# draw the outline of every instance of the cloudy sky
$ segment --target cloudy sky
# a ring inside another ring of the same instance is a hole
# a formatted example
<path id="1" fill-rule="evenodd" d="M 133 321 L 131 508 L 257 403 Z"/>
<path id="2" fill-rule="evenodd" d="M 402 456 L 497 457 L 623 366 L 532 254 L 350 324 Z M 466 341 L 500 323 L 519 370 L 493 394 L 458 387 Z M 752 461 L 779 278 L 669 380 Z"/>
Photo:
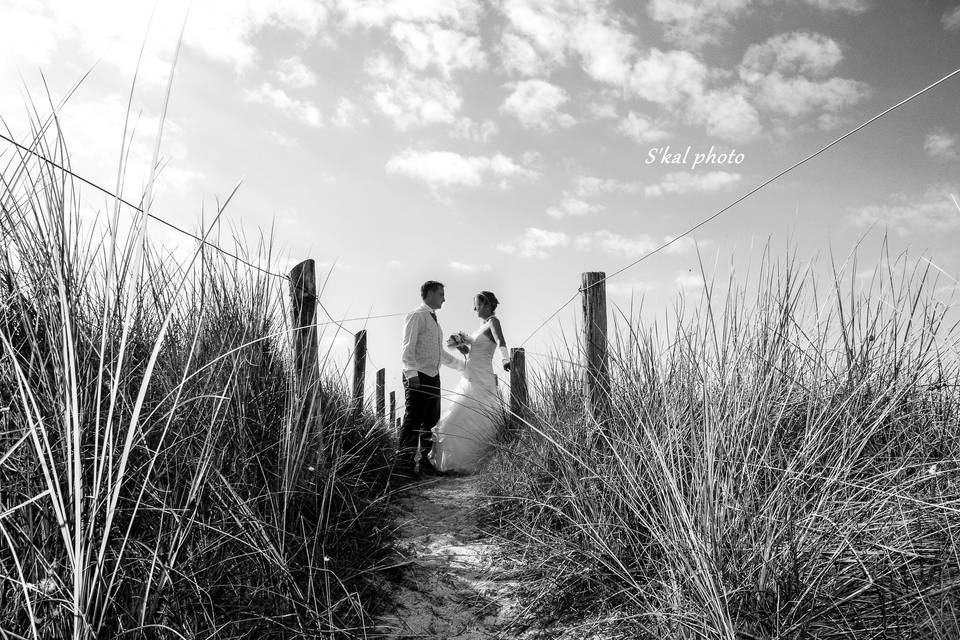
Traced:
<path id="1" fill-rule="evenodd" d="M 286 0 L 195 0 L 188 16 L 163 141 L 164 170 L 153 213 L 190 228 L 243 177 L 243 185 L 226 213 L 226 223 L 251 239 L 274 223 L 278 270 L 310 256 L 332 273 L 324 302 L 339 317 L 399 312 L 418 305 L 418 284 L 431 277 L 448 285 L 441 323 L 450 330 L 475 328 L 471 297 L 479 289 L 496 291 L 509 341 L 515 345 L 576 290 L 583 270 L 614 271 L 893 103 L 960 67 L 960 6 L 954 1 L 892 0 Z M 769 239 L 776 255 L 793 246 L 802 258 L 834 252 L 841 260 L 865 232 L 860 268 L 875 263 L 884 231 L 893 249 L 923 253 L 954 278 L 960 273 L 960 117 L 960 75 L 773 184 L 683 241 L 609 282 L 611 303 L 643 295 L 648 313 L 660 316 L 698 271 L 697 246 L 710 273 L 725 274 L 729 263 L 758 258 L 758 247 Z M 0 7 L 0 113 L 17 136 L 24 137 L 26 95 L 46 104 L 41 72 L 56 103 L 85 72 L 92 71 L 60 114 L 76 171 L 113 186 L 126 104 L 140 47 L 146 41 L 133 107 L 138 120 L 124 196 L 136 201 L 143 186 L 174 48 L 187 8 L 182 0 L 158 3 L 141 2 L 4 0 Z M 370 321 L 371 359 L 398 380 L 399 319 Z M 541 352 L 573 325 L 576 303 L 526 345 Z M 178 240 L 158 227 L 156 237 L 176 251 Z M 89 207 L 103 207 L 103 197 L 88 193 Z"/>

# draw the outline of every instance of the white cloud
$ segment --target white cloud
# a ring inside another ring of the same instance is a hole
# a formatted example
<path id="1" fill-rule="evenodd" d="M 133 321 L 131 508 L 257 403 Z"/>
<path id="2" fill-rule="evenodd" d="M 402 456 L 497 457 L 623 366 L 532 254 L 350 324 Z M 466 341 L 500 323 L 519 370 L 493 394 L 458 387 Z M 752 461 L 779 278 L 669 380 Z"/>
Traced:
<path id="1" fill-rule="evenodd" d="M 520 81 L 513 86 L 513 90 L 501 106 L 501 111 L 512 114 L 526 127 L 543 131 L 572 126 L 576 122 L 574 118 L 559 109 L 568 99 L 566 92 L 560 87 L 539 79 Z"/>
<path id="2" fill-rule="evenodd" d="M 298 140 L 294 137 L 272 129 L 266 131 L 269 138 L 278 144 L 285 147 L 293 147 L 298 146 Z"/>
<path id="3" fill-rule="evenodd" d="M 341 179 L 341 175 L 317 168 L 312 172 L 311 177 L 314 181 L 330 185 L 338 183 Z"/>
<path id="4" fill-rule="evenodd" d="M 299 210 L 295 207 L 288 207 L 274 215 L 283 223 L 289 225 L 298 224 L 300 220 Z"/>
<path id="5" fill-rule="evenodd" d="M 538 172 L 517 164 L 512 158 L 499 154 L 488 156 L 465 156 L 449 151 L 419 151 L 408 149 L 390 158 L 386 165 L 387 174 L 403 175 L 426 183 L 433 188 L 454 187 L 479 187 L 491 180 L 495 181 L 501 188 L 505 188 L 517 180 L 532 180 L 538 177 Z"/>
<path id="6" fill-rule="evenodd" d="M 269 106 L 279 111 L 288 117 L 304 124 L 314 127 L 322 127 L 322 117 L 320 111 L 312 102 L 291 97 L 285 90 L 274 86 L 270 82 L 266 82 L 254 89 L 245 89 L 244 98 L 248 101 Z"/>
<path id="7" fill-rule="evenodd" d="M 420 24 L 408 22 L 397 22 L 392 25 L 390 32 L 395 42 L 403 53 L 407 62 L 411 67 L 422 71 L 434 66 L 445 78 L 449 78 L 453 72 L 459 70 L 480 70 L 486 68 L 487 62 L 480 38 L 456 30 L 444 28 L 432 23 Z"/>
<path id="8" fill-rule="evenodd" d="M 520 237 L 500 244 L 496 247 L 499 251 L 510 254 L 514 254 L 527 258 L 546 259 L 550 257 L 551 251 L 569 246 L 570 242 L 569 236 L 562 232 L 556 232 L 530 227 L 525 229 L 524 234 Z"/>
<path id="9" fill-rule="evenodd" d="M 384 56 L 377 56 L 367 62 L 367 73 L 376 80 L 371 89 L 375 103 L 380 110 L 393 121 L 397 129 L 406 130 L 413 127 L 439 123 L 453 124 L 462 105 L 462 99 L 453 85 L 439 78 L 427 77 L 412 73 L 408 68 L 399 69 Z"/>
<path id="10" fill-rule="evenodd" d="M 54 16 L 43 10 L 41 3 L 29 2 L 21 3 L 5 3 L 0 6 L 0 70 L 6 64 L 21 62 L 30 66 L 43 65 L 50 63 L 59 46 L 60 40 L 70 33 L 73 29 L 69 22 L 56 20 Z"/>
<path id="11" fill-rule="evenodd" d="M 279 60 L 273 73 L 274 77 L 283 84 L 294 89 L 302 89 L 315 86 L 317 82 L 317 78 L 314 72 L 309 69 L 297 55 L 292 57 Z"/>
<path id="12" fill-rule="evenodd" d="M 604 209 L 603 205 L 587 202 L 564 191 L 561 201 L 558 205 L 549 207 L 546 211 L 547 215 L 556 219 L 561 219 L 567 217 L 581 217 L 596 213 Z"/>
<path id="13" fill-rule="evenodd" d="M 879 225 L 893 230 L 902 235 L 928 232 L 945 233 L 960 228 L 960 207 L 957 203 L 960 192 L 956 185 L 937 185 L 929 188 L 920 196 L 898 193 L 892 196 L 889 203 L 868 205 L 855 210 L 850 217 L 851 221 L 858 226 Z"/>
<path id="14" fill-rule="evenodd" d="M 364 125 L 369 124 L 369 120 L 363 115 L 355 103 L 346 97 L 341 97 L 338 101 L 331 121 L 337 126 L 343 128 L 353 128 L 359 125 Z"/>
<path id="15" fill-rule="evenodd" d="M 574 178 L 572 190 L 563 190 L 560 202 L 556 205 L 549 207 L 546 212 L 550 217 L 558 219 L 569 217 L 579 217 L 591 215 L 602 211 L 605 207 L 601 204 L 588 201 L 592 198 L 613 193 L 634 193 L 639 187 L 638 183 L 586 175 L 579 175 Z"/>
<path id="16" fill-rule="evenodd" d="M 478 0 L 418 0 L 414 2 L 407 0 L 331 0 L 343 20 L 344 26 L 383 27 L 396 20 L 411 22 L 434 22 L 453 28 L 471 31 L 478 29 L 483 9 L 483 3 Z"/>
<path id="17" fill-rule="evenodd" d="M 491 264 L 485 264 L 479 265 L 475 264 L 471 264 L 454 261 L 449 263 L 449 268 L 465 273 L 473 273 L 488 272 L 492 270 Z"/>
<path id="18" fill-rule="evenodd" d="M 794 32 L 775 36 L 748 49 L 738 70 L 741 80 L 745 83 L 744 90 L 750 92 L 754 104 L 776 116 L 795 119 L 815 115 L 821 128 L 829 128 L 837 123 L 841 112 L 867 99 L 871 94 L 871 88 L 864 82 L 837 77 L 824 77 L 842 61 L 842 51 L 836 42 L 822 35 L 803 32 Z"/>
<path id="19" fill-rule="evenodd" d="M 838 11 L 853 14 L 863 13 L 871 8 L 872 0 L 802 0 L 807 4 L 820 9 L 828 11 Z"/>
<path id="20" fill-rule="evenodd" d="M 841 120 L 840 113 L 868 98 L 872 91 L 867 83 L 838 77 L 825 77 L 842 61 L 843 53 L 839 44 L 823 35 L 804 32 L 792 32 L 775 36 L 749 47 L 735 75 L 722 69 L 709 67 L 695 54 L 686 50 L 662 50 L 653 46 L 637 58 L 625 86 L 631 94 L 661 107 L 689 123 L 703 127 L 708 135 L 734 142 L 747 142 L 763 133 L 763 116 L 779 119 L 812 118 L 822 129 L 836 126 Z M 648 115 L 627 116 L 620 124 L 620 131 L 646 143 L 665 138 L 667 133 Z M 694 5 L 686 0 L 661 0 L 650 5 L 652 11 L 669 7 L 672 15 L 706 15 L 720 6 L 706 3 Z M 750 4 L 732 0 L 720 14 L 725 16 Z M 797 124 L 791 123 L 789 130 L 796 130 Z M 782 122 L 781 129 L 788 130 Z"/>
<path id="21" fill-rule="evenodd" d="M 161 169 L 156 180 L 154 197 L 157 198 L 168 192 L 180 195 L 188 194 L 205 178 L 202 172 L 190 169 L 174 164 L 169 159 L 161 165 Z M 147 162 L 142 166 L 148 166 Z"/>
<path id="22" fill-rule="evenodd" d="M 794 118 L 821 112 L 828 114 L 836 114 L 863 101 L 871 95 L 870 87 L 865 83 L 856 80 L 833 77 L 825 80 L 818 80 L 802 77 L 784 77 L 776 72 L 763 78 L 755 88 L 757 92 L 756 102 L 762 107 L 776 114 Z"/>
<path id="23" fill-rule="evenodd" d="M 113 191 L 116 187 L 117 167 L 121 160 L 119 153 L 127 107 L 126 95 L 104 93 L 91 100 L 78 96 L 68 102 L 58 114 L 60 128 L 70 155 L 71 168 L 80 175 Z M 154 197 L 159 198 L 165 194 L 182 195 L 193 194 L 205 176 L 191 164 L 185 121 L 168 116 L 164 124 L 160 157 L 161 169 L 154 188 Z M 160 116 L 146 109 L 139 113 L 131 112 L 126 142 L 129 150 L 126 160 L 127 165 L 121 194 L 127 201 L 138 202 L 146 187 Z M 0 97 L 0 112 L 16 138 L 22 138 L 29 130 L 27 113 L 21 109 L 6 108 L 6 99 Z M 96 192 L 84 189 L 84 193 L 96 196 Z M 41 105 L 41 118 L 47 117 Z"/>
<path id="24" fill-rule="evenodd" d="M 680 171 L 667 174 L 659 184 L 645 186 L 644 194 L 649 197 L 657 197 L 668 194 L 675 194 L 680 195 L 692 192 L 710 192 L 725 189 L 737 183 L 741 178 L 741 174 L 722 171 L 716 171 L 700 174 Z"/>
<path id="25" fill-rule="evenodd" d="M 258 51 L 252 40 L 255 35 L 268 28 L 290 32 L 301 36 L 307 41 L 313 39 L 327 22 L 328 12 L 324 4 L 306 0 L 287 0 L 281 3 L 266 3 L 259 0 L 215 0 L 207 2 L 192 3 L 187 28 L 188 42 L 211 57 L 232 64 L 236 70 L 242 71 L 255 64 L 258 57 Z M 182 4 L 186 4 L 184 0 L 178 0 Z"/>
<path id="26" fill-rule="evenodd" d="M 450 133 L 452 137 L 477 142 L 487 142 L 500 130 L 494 121 L 487 119 L 482 122 L 476 122 L 467 117 L 462 117 L 456 121 L 451 129 Z"/>
<path id="27" fill-rule="evenodd" d="M 547 64 L 528 39 L 512 33 L 506 33 L 501 40 L 499 53 L 505 68 L 509 71 L 513 71 L 528 76 L 540 75 L 549 72 L 552 65 Z"/>
<path id="28" fill-rule="evenodd" d="M 647 6 L 648 15 L 655 21 L 663 25 L 665 35 L 668 40 L 689 49 L 699 49 L 705 45 L 720 43 L 721 39 L 731 28 L 735 20 L 747 15 L 758 5 L 768 5 L 777 1 L 781 4 L 787 4 L 795 0 L 652 0 Z M 857 14 L 866 11 L 870 5 L 870 0 L 801 0 L 807 5 L 825 11 L 835 11 Z"/>
<path id="29" fill-rule="evenodd" d="M 554 3 L 535 0 L 505 0 L 502 5 L 502 11 L 509 27 L 505 39 L 506 48 L 510 56 L 519 54 L 522 65 L 517 65 L 510 59 L 505 60 L 508 66 L 522 71 L 521 66 L 537 72 L 550 69 L 565 62 L 567 47 L 569 43 L 567 21 L 567 7 L 562 3 Z"/>
<path id="30" fill-rule="evenodd" d="M 529 76 L 545 74 L 574 57 L 578 58 L 584 71 L 595 81 L 621 85 L 629 71 L 629 62 L 635 51 L 635 37 L 621 24 L 621 20 L 611 9 L 611 3 L 606 0 L 564 0 L 559 2 L 551 0 L 504 0 L 500 6 L 507 25 L 500 43 L 501 58 L 507 70 Z"/>
<path id="31" fill-rule="evenodd" d="M 676 50 L 664 52 L 654 47 L 635 63 L 628 85 L 637 96 L 675 112 L 679 112 L 687 121 L 704 127 L 709 135 L 737 142 L 747 141 L 758 135 L 762 129 L 759 116 L 746 87 L 738 85 L 719 89 L 708 89 L 709 79 L 722 74 L 709 68 L 690 52 Z M 643 144 L 667 138 L 667 133 L 646 115 L 629 115 L 620 125 L 621 131 Z"/>
<path id="32" fill-rule="evenodd" d="M 654 47 L 647 51 L 645 56 L 637 60 L 631 72 L 628 83 L 630 88 L 637 96 L 654 103 L 665 106 L 671 106 L 691 97 L 702 93 L 708 76 L 708 68 L 689 51 L 675 50 L 665 52 Z"/>
<path id="33" fill-rule="evenodd" d="M 579 235 L 574 240 L 575 247 L 579 250 L 586 251 L 598 248 L 608 254 L 627 256 L 637 256 L 647 253 L 655 248 L 658 242 L 647 234 L 640 234 L 631 238 L 605 230 L 598 230 L 593 232 Z"/>
<path id="34" fill-rule="evenodd" d="M 149 23 L 150 33 L 141 68 L 141 78 L 156 85 L 166 81 L 173 50 L 189 4 L 188 0 L 172 0 L 159 5 L 151 21 L 152 3 L 99 0 L 80 3 L 66 3 L 47 0 L 0 7 L 0 25 L 9 25 L 13 34 L 29 43 L 35 38 L 43 44 L 39 49 L 49 56 L 62 45 L 71 43 L 78 47 L 82 55 L 90 54 L 89 63 L 100 57 L 110 65 L 132 73 Z M 281 3 L 265 3 L 258 0 L 212 0 L 191 5 L 184 35 L 185 46 L 201 52 L 211 59 L 231 65 L 238 72 L 246 71 L 258 62 L 259 54 L 252 41 L 255 36 L 268 29 L 280 30 L 311 39 L 326 24 L 327 10 L 323 4 L 305 0 L 291 0 Z M 0 42 L 17 45 L 10 33 L 3 33 Z M 36 62 L 52 62 L 50 57 Z M 23 49 L 36 49 L 35 44 Z"/>
<path id="35" fill-rule="evenodd" d="M 586 108 L 587 112 L 594 118 L 599 120 L 606 119 L 614 119 L 618 118 L 618 110 L 615 98 L 607 96 L 602 96 L 587 103 Z"/>
<path id="36" fill-rule="evenodd" d="M 543 158 L 541 153 L 537 151 L 527 151 L 520 155 L 522 163 L 530 168 L 538 171 L 543 168 Z"/>
<path id="37" fill-rule="evenodd" d="M 620 132 L 631 138 L 637 142 L 642 144 L 664 140 L 670 135 L 669 132 L 663 129 L 652 119 L 648 116 L 631 111 L 620 122 L 617 128 Z"/>
<path id="38" fill-rule="evenodd" d="M 633 36 L 622 29 L 619 24 L 592 13 L 591 18 L 581 22 L 572 32 L 572 46 L 580 55 L 585 72 L 595 81 L 618 85 L 623 84 L 630 70 L 630 60 L 635 52 L 635 40 Z"/>
<path id="39" fill-rule="evenodd" d="M 581 175 L 574 178 L 574 187 L 573 192 L 577 197 L 584 198 L 594 197 L 598 195 L 618 192 L 623 193 L 633 193 L 638 189 L 639 185 L 635 182 L 629 182 L 608 178 L 602 178 L 595 176 Z"/>
<path id="40" fill-rule="evenodd" d="M 674 281 L 677 286 L 682 289 L 687 290 L 702 289 L 704 286 L 704 281 L 702 275 L 695 275 L 691 273 L 678 274 Z"/>
<path id="41" fill-rule="evenodd" d="M 960 158 L 957 148 L 958 136 L 943 129 L 938 129 L 929 133 L 926 137 L 924 143 L 924 151 L 932 158 L 939 161 L 951 161 Z"/>
<path id="42" fill-rule="evenodd" d="M 778 72 L 784 74 L 793 74 L 800 73 L 814 75 L 822 75 L 834 69 L 843 59 L 843 53 L 838 43 L 832 39 L 820 34 L 805 32 L 791 32 L 771 37 L 763 43 L 751 45 L 744 54 L 741 66 L 741 74 Z"/>
<path id="43" fill-rule="evenodd" d="M 762 130 L 759 113 L 753 104 L 739 87 L 710 91 L 700 96 L 689 104 L 687 116 L 690 121 L 702 125 L 708 134 L 733 142 L 741 142 L 748 141 L 760 134 Z"/>
<path id="44" fill-rule="evenodd" d="M 733 19 L 745 12 L 754 0 L 711 0 L 705 2 L 701 0 L 651 0 L 647 7 L 647 12 L 651 19 L 663 25 L 664 33 L 668 40 L 695 49 L 709 43 L 717 42 L 721 34 L 730 28 Z"/>
<path id="45" fill-rule="evenodd" d="M 332 352 L 340 352 L 344 357 L 348 358 L 352 356 L 355 345 L 355 339 L 354 335 L 339 329 L 331 320 L 329 325 L 321 327 L 318 343 L 318 347 L 321 353 L 326 354 Z M 332 363 L 325 365 L 330 367 Z"/>
<path id="46" fill-rule="evenodd" d="M 942 24 L 947 31 L 954 32 L 960 31 L 960 5 L 947 10 L 942 17 Z"/>
<path id="47" fill-rule="evenodd" d="M 707 245 L 712 244 L 712 240 L 706 239 L 697 239 L 691 236 L 684 236 L 674 240 L 674 236 L 669 235 L 664 237 L 663 243 L 671 242 L 664 250 L 668 253 L 673 254 L 685 254 L 691 252 L 699 245 Z"/>
<path id="48" fill-rule="evenodd" d="M 597 248 L 611 255 L 627 257 L 638 257 L 651 252 L 661 245 L 670 241 L 673 237 L 667 236 L 660 241 L 650 235 L 641 233 L 631 237 L 615 233 L 608 230 L 599 230 L 589 233 L 581 234 L 575 238 L 574 242 L 577 249 L 585 251 Z M 694 240 L 688 236 L 676 241 L 663 249 L 666 253 L 677 254 L 684 254 L 695 248 L 696 244 Z"/>
<path id="49" fill-rule="evenodd" d="M 611 296 L 622 297 L 628 298 L 640 294 L 648 293 L 654 291 L 658 288 L 655 284 L 645 281 L 637 280 L 626 282 L 614 280 L 608 280 L 606 283 L 607 294 Z"/>

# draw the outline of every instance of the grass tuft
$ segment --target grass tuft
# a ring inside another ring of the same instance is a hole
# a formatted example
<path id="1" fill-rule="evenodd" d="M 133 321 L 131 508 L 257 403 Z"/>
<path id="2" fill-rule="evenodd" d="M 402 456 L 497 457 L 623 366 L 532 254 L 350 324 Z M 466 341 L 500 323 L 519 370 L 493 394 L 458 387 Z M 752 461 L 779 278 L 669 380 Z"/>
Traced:
<path id="1" fill-rule="evenodd" d="M 838 271 L 825 298 L 811 273 L 766 260 L 755 292 L 732 283 L 724 300 L 715 300 L 717 286 L 705 282 L 700 304 L 665 330 L 618 310 L 612 357 L 611 415 L 598 422 L 583 412 L 577 349 L 556 355 L 534 382 L 534 415 L 520 440 L 501 449 L 485 478 L 487 492 L 498 497 L 489 515 L 540 579 L 541 589 L 529 595 L 542 618 L 578 619 L 614 615 L 631 621 L 633 638 L 954 638 L 960 633 L 956 607 L 960 604 L 960 383 L 952 309 L 926 293 L 935 286 L 929 269 L 907 269 L 902 259 L 870 280 L 845 282 Z"/>
<path id="2" fill-rule="evenodd" d="M 374 577 L 391 541 L 392 530 L 384 526 L 391 442 L 369 413 L 353 414 L 345 384 L 335 375 L 323 374 L 323 420 L 300 420 L 289 352 L 286 282 L 246 268 L 206 248 L 179 262 L 154 250 L 143 234 L 144 215 L 122 209 L 107 227 L 86 217 L 78 191 L 68 175 L 26 154 L 15 157 L 4 170 L 0 199 L 0 237 L 2 241 L 0 331 L 0 631 L 4 637 L 295 638 L 323 635 L 362 636 L 379 589 Z M 35 150 L 69 167 L 61 138 L 47 145 L 47 133 L 35 139 Z M 127 233 L 118 229 L 124 215 L 133 218 Z"/>

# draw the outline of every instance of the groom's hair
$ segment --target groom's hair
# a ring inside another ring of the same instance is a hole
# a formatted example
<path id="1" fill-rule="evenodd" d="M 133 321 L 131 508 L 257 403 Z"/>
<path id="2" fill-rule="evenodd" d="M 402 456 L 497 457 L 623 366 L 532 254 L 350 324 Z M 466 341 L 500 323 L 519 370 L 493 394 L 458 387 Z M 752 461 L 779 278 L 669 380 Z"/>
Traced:
<path id="1" fill-rule="evenodd" d="M 443 284 L 437 281 L 430 280 L 421 285 L 421 298 L 425 299 L 429 293 L 445 286 Z"/>

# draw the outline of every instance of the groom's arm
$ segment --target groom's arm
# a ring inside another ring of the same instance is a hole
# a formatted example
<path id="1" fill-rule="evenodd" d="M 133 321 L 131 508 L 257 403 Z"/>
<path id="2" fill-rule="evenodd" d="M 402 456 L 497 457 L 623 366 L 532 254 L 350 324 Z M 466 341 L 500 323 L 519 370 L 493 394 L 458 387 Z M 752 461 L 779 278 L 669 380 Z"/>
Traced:
<path id="1" fill-rule="evenodd" d="M 402 335 L 401 358 L 404 377 L 408 380 L 418 377 L 418 368 L 415 356 L 415 352 L 420 320 L 421 313 L 410 313 L 405 317 L 403 327 Z"/>

